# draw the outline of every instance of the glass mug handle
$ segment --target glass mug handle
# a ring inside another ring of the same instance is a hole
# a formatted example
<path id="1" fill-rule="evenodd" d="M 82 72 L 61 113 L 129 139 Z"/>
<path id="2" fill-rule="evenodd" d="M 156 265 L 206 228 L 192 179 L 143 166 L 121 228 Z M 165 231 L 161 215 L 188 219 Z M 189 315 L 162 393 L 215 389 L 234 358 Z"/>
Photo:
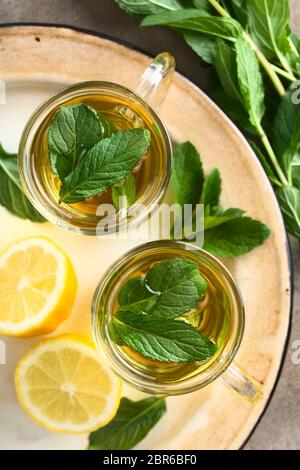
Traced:
<path id="1" fill-rule="evenodd" d="M 221 377 L 224 383 L 241 397 L 253 403 L 256 403 L 261 400 L 262 396 L 263 396 L 260 384 L 256 382 L 253 378 L 248 377 L 238 366 L 234 365 L 230 365 L 222 375 Z"/>
<path id="2" fill-rule="evenodd" d="M 146 101 L 156 109 L 162 104 L 166 96 L 172 81 L 176 66 L 175 59 L 167 52 L 163 52 L 156 56 L 144 72 L 136 89 L 135 88 L 135 93 Z"/>

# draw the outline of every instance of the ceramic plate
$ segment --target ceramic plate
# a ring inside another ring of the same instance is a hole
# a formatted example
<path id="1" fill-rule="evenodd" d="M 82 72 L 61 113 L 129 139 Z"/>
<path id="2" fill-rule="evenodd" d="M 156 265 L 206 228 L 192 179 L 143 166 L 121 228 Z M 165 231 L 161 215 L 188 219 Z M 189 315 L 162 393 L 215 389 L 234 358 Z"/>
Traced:
<path id="1" fill-rule="evenodd" d="M 206 171 L 216 166 L 220 169 L 223 180 L 222 203 L 225 207 L 241 207 L 250 215 L 267 223 L 272 228 L 272 235 L 266 243 L 252 252 L 229 263 L 229 268 L 236 277 L 242 291 L 246 307 L 246 325 L 244 338 L 236 362 L 259 382 L 263 389 L 263 400 L 256 405 L 243 401 L 218 381 L 205 389 L 192 394 L 168 399 L 168 413 L 137 448 L 145 449 L 236 449 L 243 445 L 265 408 L 277 378 L 285 347 L 289 327 L 291 299 L 289 259 L 285 229 L 273 191 L 260 165 L 242 135 L 224 114 L 197 87 L 177 73 L 161 113 L 175 141 L 191 140 L 201 153 Z M 6 82 L 7 94 L 6 105 L 0 105 L 0 140 L 9 151 L 16 151 L 23 126 L 35 107 L 43 100 L 67 84 L 88 80 L 105 80 L 119 83 L 134 89 L 143 71 L 149 62 L 149 57 L 115 42 L 98 36 L 64 28 L 28 26 L 16 26 L 0 28 L 0 78 Z M 131 241 L 101 240 L 65 232 L 49 224 L 40 225 L 22 221 L 0 208 L 1 231 L 0 249 L 13 240 L 32 235 L 46 235 L 62 246 L 71 257 L 79 277 L 79 290 L 71 317 L 54 333 L 75 332 L 90 333 L 90 306 L 93 293 L 99 278 L 111 263 L 136 243 Z M 34 424 L 17 403 L 13 381 L 14 368 L 19 359 L 38 339 L 23 340 L 5 339 L 7 351 L 7 364 L 0 366 L 0 447 L 4 449 L 80 449 L 86 446 L 88 436 L 62 436 L 50 433 Z M 137 392 L 127 389 L 127 396 L 138 396 Z"/>

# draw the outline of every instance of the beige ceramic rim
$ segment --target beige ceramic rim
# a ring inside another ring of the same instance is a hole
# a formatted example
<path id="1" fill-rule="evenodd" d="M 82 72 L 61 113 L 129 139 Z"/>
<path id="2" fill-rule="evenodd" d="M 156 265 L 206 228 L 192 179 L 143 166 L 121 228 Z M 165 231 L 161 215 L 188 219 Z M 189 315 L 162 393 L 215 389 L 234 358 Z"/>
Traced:
<path id="1" fill-rule="evenodd" d="M 191 140 L 199 148 L 207 171 L 216 166 L 221 170 L 224 182 L 223 203 L 225 207 L 233 203 L 232 194 L 236 205 L 247 210 L 251 216 L 262 219 L 272 228 L 272 236 L 263 246 L 239 260 L 225 264 L 233 273 L 242 291 L 246 306 L 246 325 L 244 339 L 237 356 L 237 362 L 263 386 L 264 398 L 258 405 L 245 403 L 220 384 L 201 400 L 201 405 L 205 410 L 208 422 L 199 428 L 195 422 L 190 427 L 190 431 L 177 438 L 177 449 L 237 449 L 244 443 L 264 411 L 277 379 L 288 335 L 291 304 L 291 279 L 286 234 L 275 196 L 261 167 L 242 135 L 222 112 L 195 86 L 179 74 L 175 74 L 174 82 L 160 113 L 171 134 L 178 141 Z M 27 80 L 50 82 L 71 83 L 88 80 L 122 81 L 123 85 L 134 89 L 141 74 L 149 62 L 149 57 L 139 52 L 101 37 L 67 28 L 36 26 L 12 26 L 0 28 L 0 49 L 1 79 L 15 82 Z M 194 409 L 198 394 L 185 395 L 186 411 Z M 255 285 L 248 275 L 256 272 Z M 166 436 L 161 435 L 161 446 L 165 443 Z M 192 123 L 188 117 L 192 115 L 196 117 Z M 118 72 L 112 80 L 114 70 Z M 180 127 L 177 123 L 180 115 Z M 256 196 L 263 195 L 263 199 Z"/>

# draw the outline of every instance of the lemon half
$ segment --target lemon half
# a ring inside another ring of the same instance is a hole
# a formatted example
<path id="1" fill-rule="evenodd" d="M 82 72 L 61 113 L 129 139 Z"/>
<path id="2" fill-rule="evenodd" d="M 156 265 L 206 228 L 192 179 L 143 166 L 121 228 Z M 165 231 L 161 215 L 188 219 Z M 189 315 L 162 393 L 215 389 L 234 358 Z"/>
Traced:
<path id="1" fill-rule="evenodd" d="M 0 334 L 21 337 L 34 336 L 51 332 L 63 321 L 68 317 L 74 302 L 77 286 L 76 276 L 70 260 L 64 251 L 46 237 L 31 237 L 11 244 L 0 256 Z"/>
<path id="2" fill-rule="evenodd" d="M 16 392 L 21 405 L 34 421 L 54 432 L 73 433 L 80 434 L 94 431 L 108 423 L 115 415 L 120 402 L 121 382 L 101 360 L 91 341 L 87 338 L 77 335 L 65 335 L 54 338 L 50 338 L 41 342 L 35 347 L 21 360 L 16 369 L 15 378 Z"/>

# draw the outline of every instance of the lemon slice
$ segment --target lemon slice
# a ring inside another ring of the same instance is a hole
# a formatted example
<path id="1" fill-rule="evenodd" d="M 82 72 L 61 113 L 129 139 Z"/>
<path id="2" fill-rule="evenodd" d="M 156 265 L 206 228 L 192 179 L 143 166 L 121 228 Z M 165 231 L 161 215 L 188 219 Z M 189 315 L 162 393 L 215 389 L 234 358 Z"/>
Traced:
<path id="1" fill-rule="evenodd" d="M 35 347 L 20 361 L 15 373 L 15 381 L 18 398 L 22 406 L 34 421 L 54 432 L 74 433 L 78 434 L 91 432 L 106 424 L 114 417 L 119 406 L 121 389 L 121 381 L 108 368 L 101 360 L 91 341 L 87 338 L 77 335 L 65 335 L 54 338 L 50 338 L 41 342 Z"/>
<path id="2" fill-rule="evenodd" d="M 68 317 L 73 304 L 77 288 L 76 276 L 71 262 L 66 254 L 56 245 L 45 237 L 32 237 L 11 244 L 0 256 L 0 334 L 12 336 L 25 337 L 48 333 L 52 331 L 64 320 Z"/>

